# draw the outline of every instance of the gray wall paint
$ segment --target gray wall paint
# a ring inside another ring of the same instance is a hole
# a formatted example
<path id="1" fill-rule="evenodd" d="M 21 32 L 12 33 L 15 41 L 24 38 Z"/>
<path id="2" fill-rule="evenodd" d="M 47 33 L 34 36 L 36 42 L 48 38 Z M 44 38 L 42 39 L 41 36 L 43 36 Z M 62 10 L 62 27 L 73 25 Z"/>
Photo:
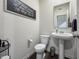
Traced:
<path id="1" fill-rule="evenodd" d="M 40 34 L 49 34 L 55 31 L 55 29 L 53 25 L 53 7 L 54 5 L 58 5 L 62 3 L 64 3 L 70 1 L 71 1 L 71 22 L 73 19 L 75 14 L 76 15 L 77 14 L 76 7 L 76 0 L 40 0 Z M 73 59 L 74 57 L 74 51 L 73 53 L 74 44 L 73 40 L 71 41 L 66 41 L 65 44 L 65 56 L 69 57 Z M 56 53 L 58 53 L 58 41 L 54 39 L 53 38 L 53 41 L 51 37 L 50 43 L 48 49 L 48 51 L 50 51 L 50 47 L 53 46 L 55 46 L 56 50 Z M 67 32 L 71 32 L 71 31 L 70 27 L 68 30 L 67 28 Z"/>
<path id="2" fill-rule="evenodd" d="M 3 1 L 5 0 L 0 0 L 0 38 L 5 39 L 7 39 L 11 44 L 10 51 L 11 59 L 23 59 L 23 58 L 27 59 L 28 56 L 34 52 L 34 49 L 35 43 L 36 45 L 39 40 L 39 0 L 22 0 L 23 2 L 30 6 L 34 9 L 35 9 L 37 13 L 36 16 L 37 16 L 36 20 L 34 20 L 30 18 L 27 17 L 25 18 L 18 16 L 8 13 L 4 12 L 3 9 Z M 32 42 L 30 48 L 28 48 L 27 43 L 27 41 L 28 39 L 32 39 L 33 40 L 33 44 Z"/>

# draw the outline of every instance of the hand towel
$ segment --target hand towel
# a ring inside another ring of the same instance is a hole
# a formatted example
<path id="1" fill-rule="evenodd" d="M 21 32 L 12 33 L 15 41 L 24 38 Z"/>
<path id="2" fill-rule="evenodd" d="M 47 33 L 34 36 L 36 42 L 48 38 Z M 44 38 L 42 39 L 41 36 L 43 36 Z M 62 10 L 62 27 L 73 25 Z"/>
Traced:
<path id="1" fill-rule="evenodd" d="M 77 19 L 73 19 L 72 25 L 72 29 L 73 33 L 75 31 L 77 31 Z"/>

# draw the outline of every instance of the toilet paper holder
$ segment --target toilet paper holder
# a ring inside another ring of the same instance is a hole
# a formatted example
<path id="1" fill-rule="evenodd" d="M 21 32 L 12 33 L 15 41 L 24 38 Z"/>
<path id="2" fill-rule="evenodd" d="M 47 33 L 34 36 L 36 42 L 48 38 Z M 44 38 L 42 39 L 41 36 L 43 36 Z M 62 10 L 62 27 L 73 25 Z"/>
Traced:
<path id="1" fill-rule="evenodd" d="M 30 48 L 31 44 L 33 41 L 32 39 L 28 39 L 28 44 L 27 42 L 28 48 Z"/>

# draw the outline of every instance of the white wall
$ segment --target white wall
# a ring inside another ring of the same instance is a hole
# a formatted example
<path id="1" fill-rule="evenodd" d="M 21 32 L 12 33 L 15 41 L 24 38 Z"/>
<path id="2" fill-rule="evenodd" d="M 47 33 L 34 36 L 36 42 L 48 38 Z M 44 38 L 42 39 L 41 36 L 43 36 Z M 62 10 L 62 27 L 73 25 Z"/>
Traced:
<path id="1" fill-rule="evenodd" d="M 5 0 L 0 0 L 0 36 L 2 39 L 6 39 L 9 40 L 10 44 L 11 44 L 10 51 L 11 59 L 22 59 L 26 57 L 27 57 L 34 52 L 34 46 L 39 40 L 39 0 L 22 0 L 23 2 L 30 6 L 34 9 L 35 9 L 37 13 L 36 16 L 37 16 L 36 20 L 34 20 L 30 18 L 27 17 L 25 18 L 19 16 L 4 12 L 3 9 L 3 1 Z M 29 39 L 33 39 L 33 44 L 32 42 L 30 48 L 28 48 L 27 44 L 27 40 Z"/>
<path id="2" fill-rule="evenodd" d="M 40 0 L 40 34 L 49 34 L 53 32 L 54 30 L 55 32 L 55 29 L 53 25 L 54 25 L 53 22 L 53 7 L 54 5 L 58 5 L 69 1 L 71 2 L 71 22 L 73 19 L 75 14 L 76 15 L 77 14 L 76 7 L 76 0 Z M 71 41 L 66 41 L 65 44 L 65 56 L 72 58 L 74 57 L 73 54 L 74 54 L 73 49 L 73 45 L 72 47 L 73 43 L 74 45 L 73 40 Z M 53 41 L 51 38 L 50 43 L 48 48 L 48 52 L 51 46 L 55 46 L 56 50 L 57 50 L 56 53 L 58 53 L 58 41 L 53 39 Z M 68 31 L 69 33 L 69 28 Z"/>
<path id="3" fill-rule="evenodd" d="M 79 0 L 77 0 L 77 18 L 78 16 L 77 20 L 78 18 L 78 24 L 77 22 L 78 28 L 78 34 L 79 32 Z M 79 58 L 79 38 L 77 41 L 77 59 Z"/>
<path id="4" fill-rule="evenodd" d="M 46 34 L 44 33 L 48 34 L 52 32 L 53 30 L 53 25 L 52 27 L 53 23 L 53 19 L 52 21 L 53 17 L 53 11 L 52 4 L 52 0 L 39 0 L 40 2 L 40 33 L 42 34 Z"/>

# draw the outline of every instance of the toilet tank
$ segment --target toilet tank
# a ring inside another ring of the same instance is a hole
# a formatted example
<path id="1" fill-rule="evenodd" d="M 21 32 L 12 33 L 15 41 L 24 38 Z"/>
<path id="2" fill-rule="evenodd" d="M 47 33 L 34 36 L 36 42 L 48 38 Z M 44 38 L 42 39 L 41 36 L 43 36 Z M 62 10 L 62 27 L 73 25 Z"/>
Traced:
<path id="1" fill-rule="evenodd" d="M 46 44 L 47 46 L 49 39 L 50 35 L 40 35 L 41 42 L 42 44 Z"/>

